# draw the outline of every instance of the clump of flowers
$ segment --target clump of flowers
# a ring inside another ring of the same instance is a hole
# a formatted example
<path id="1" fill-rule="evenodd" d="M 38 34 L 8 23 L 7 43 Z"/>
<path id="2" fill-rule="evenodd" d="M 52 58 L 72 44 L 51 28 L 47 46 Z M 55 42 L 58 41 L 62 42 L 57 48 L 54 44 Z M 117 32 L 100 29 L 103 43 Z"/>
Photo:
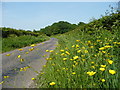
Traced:
<path id="1" fill-rule="evenodd" d="M 55 82 L 54 82 L 48 83 L 52 86 L 56 84 Z"/>
<path id="2" fill-rule="evenodd" d="M 86 73 L 90 76 L 92 76 L 97 73 L 93 71 L 91 71 Z"/>
<path id="3" fill-rule="evenodd" d="M 101 68 L 98 70 L 105 71 L 105 68 Z"/>
<path id="4" fill-rule="evenodd" d="M 75 60 L 79 58 L 78 56 L 74 56 L 73 59 Z"/>
<path id="5" fill-rule="evenodd" d="M 101 79 L 102 82 L 105 82 L 105 79 Z"/>
<path id="6" fill-rule="evenodd" d="M 116 71 L 114 70 L 109 70 L 109 73 L 112 74 L 112 75 L 116 73 Z"/>

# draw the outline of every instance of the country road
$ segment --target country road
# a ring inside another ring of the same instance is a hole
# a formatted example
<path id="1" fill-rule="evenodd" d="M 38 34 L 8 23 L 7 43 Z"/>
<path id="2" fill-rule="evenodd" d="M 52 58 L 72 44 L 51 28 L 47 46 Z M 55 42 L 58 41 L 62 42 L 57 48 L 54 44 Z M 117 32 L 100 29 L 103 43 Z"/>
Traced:
<path id="1" fill-rule="evenodd" d="M 2 76 L 10 76 L 7 78 L 3 78 L 3 81 L 6 81 L 2 84 L 2 88 L 26 88 L 30 87 L 30 86 L 33 81 L 30 79 L 36 77 L 37 75 L 38 74 L 34 71 L 40 72 L 42 69 L 43 65 L 47 64 L 46 63 L 46 59 L 44 58 L 48 58 L 50 53 L 51 52 L 47 52 L 44 50 L 51 50 L 55 49 L 56 46 L 58 42 L 57 43 L 57 39 L 53 38 L 51 38 L 51 39 L 42 43 L 40 43 L 33 47 L 34 48 L 34 50 L 33 51 L 29 51 L 30 48 L 33 48 L 30 46 L 28 46 L 23 48 L 22 47 L 23 51 L 20 51 L 17 49 L 13 51 L 7 52 L 2 54 Z M 26 71 L 20 71 L 21 68 L 28 67 L 26 66 L 30 66 L 30 68 L 27 68 Z M 6 54 L 10 54 L 10 56 L 6 56 Z M 20 60 L 20 59 L 24 60 L 22 63 Z M 45 57 L 43 57 L 43 55 L 48 55 Z M 19 55 L 22 57 L 18 58 L 18 56 Z M 29 52 L 28 54 L 25 52 Z"/>

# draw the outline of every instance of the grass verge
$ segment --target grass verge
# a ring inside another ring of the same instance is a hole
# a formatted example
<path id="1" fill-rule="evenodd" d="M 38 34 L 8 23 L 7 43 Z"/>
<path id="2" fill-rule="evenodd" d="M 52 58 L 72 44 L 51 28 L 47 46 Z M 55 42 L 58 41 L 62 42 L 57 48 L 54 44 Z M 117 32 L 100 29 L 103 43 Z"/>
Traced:
<path id="1" fill-rule="evenodd" d="M 2 50 L 1 48 L 2 52 L 5 52 L 10 51 L 15 49 L 20 48 L 31 45 L 31 44 L 38 43 L 45 41 L 49 39 L 50 38 L 44 35 L 39 36 L 37 37 L 29 35 L 25 35 L 25 36 L 14 37 L 4 38 L 2 40 Z"/>
<path id="2" fill-rule="evenodd" d="M 65 34 L 56 36 L 59 40 L 59 43 L 57 48 L 53 51 L 48 60 L 47 64 L 43 66 L 43 68 L 42 72 L 36 79 L 37 87 L 40 88 L 118 88 L 118 75 L 119 71 L 118 70 L 118 66 L 119 60 L 118 60 L 120 48 L 120 41 L 117 35 L 119 35 L 118 34 L 117 30 L 119 30 L 120 28 L 118 29 L 113 33 L 107 30 L 101 28 L 97 30 L 92 34 L 86 33 L 83 31 L 77 30 L 69 32 Z"/>

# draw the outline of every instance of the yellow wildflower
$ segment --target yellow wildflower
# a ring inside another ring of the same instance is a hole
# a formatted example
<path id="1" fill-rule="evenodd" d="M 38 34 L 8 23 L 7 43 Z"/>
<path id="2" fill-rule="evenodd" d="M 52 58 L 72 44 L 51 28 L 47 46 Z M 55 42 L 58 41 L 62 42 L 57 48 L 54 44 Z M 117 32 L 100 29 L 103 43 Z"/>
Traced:
<path id="1" fill-rule="evenodd" d="M 68 68 L 65 69 L 68 70 Z"/>
<path id="2" fill-rule="evenodd" d="M 30 46 L 33 47 L 37 45 L 33 44 Z"/>
<path id="3" fill-rule="evenodd" d="M 119 44 L 120 44 L 120 42 L 116 43 Z"/>
<path id="4" fill-rule="evenodd" d="M 11 77 L 9 76 L 4 76 L 5 79 Z"/>
<path id="5" fill-rule="evenodd" d="M 51 82 L 50 84 L 51 86 L 55 85 L 55 82 Z"/>
<path id="6" fill-rule="evenodd" d="M 64 52 L 64 50 L 59 50 L 62 52 Z"/>
<path id="7" fill-rule="evenodd" d="M 63 58 L 64 61 L 68 59 L 67 58 Z"/>
<path id="8" fill-rule="evenodd" d="M 99 50 L 104 50 L 105 48 L 106 47 L 103 47 L 99 48 Z"/>
<path id="9" fill-rule="evenodd" d="M 90 48 L 93 48 L 93 46 L 90 46 Z"/>
<path id="10" fill-rule="evenodd" d="M 39 73 L 43 75 L 45 73 L 43 72 Z"/>
<path id="11" fill-rule="evenodd" d="M 102 82 L 105 82 L 105 79 L 101 79 Z"/>
<path id="12" fill-rule="evenodd" d="M 3 81 L 1 82 L 0 83 L 1 84 L 3 84 L 5 82 Z"/>
<path id="13" fill-rule="evenodd" d="M 71 66 L 75 67 L 77 66 L 73 65 Z"/>
<path id="14" fill-rule="evenodd" d="M 43 55 L 44 57 L 48 55 Z"/>
<path id="15" fill-rule="evenodd" d="M 73 75 L 77 73 L 73 72 L 72 72 Z"/>
<path id="16" fill-rule="evenodd" d="M 88 50 L 83 51 L 86 53 L 88 53 Z"/>
<path id="17" fill-rule="evenodd" d="M 35 80 L 35 78 L 30 78 L 33 80 Z"/>
<path id="18" fill-rule="evenodd" d="M 46 67 L 46 65 L 43 65 L 43 67 Z"/>
<path id="19" fill-rule="evenodd" d="M 53 50 L 48 51 L 51 52 L 53 52 Z"/>
<path id="20" fill-rule="evenodd" d="M 85 49 L 85 47 L 82 47 L 82 49 Z"/>
<path id="21" fill-rule="evenodd" d="M 18 58 L 22 57 L 20 56 L 22 55 L 18 55 Z"/>
<path id="22" fill-rule="evenodd" d="M 62 53 L 61 56 L 65 56 L 65 53 Z"/>
<path id="23" fill-rule="evenodd" d="M 76 61 L 73 62 L 76 63 Z"/>
<path id="24" fill-rule="evenodd" d="M 106 53 L 106 51 L 102 51 L 102 53 Z"/>
<path id="25" fill-rule="evenodd" d="M 71 54 L 67 51 L 66 50 L 66 54 L 70 55 Z"/>
<path id="26" fill-rule="evenodd" d="M 103 66 L 103 68 L 107 66 L 105 65 L 101 65 L 102 68 Z"/>
<path id="27" fill-rule="evenodd" d="M 90 62 L 93 64 L 94 64 L 94 62 Z"/>
<path id="28" fill-rule="evenodd" d="M 78 65 L 78 62 L 76 62 L 75 65 Z"/>
<path id="29" fill-rule="evenodd" d="M 95 42 L 94 45 L 97 45 Z"/>
<path id="30" fill-rule="evenodd" d="M 20 68 L 20 71 L 23 71 L 23 68 Z"/>
<path id="31" fill-rule="evenodd" d="M 34 48 L 30 48 L 32 49 L 29 49 L 29 51 L 33 51 Z"/>
<path id="32" fill-rule="evenodd" d="M 74 48 L 76 46 L 74 45 L 71 47 Z"/>
<path id="33" fill-rule="evenodd" d="M 116 73 L 116 71 L 114 70 L 109 70 L 109 73 L 112 74 L 112 75 Z"/>
<path id="34" fill-rule="evenodd" d="M 98 70 L 105 71 L 105 68 L 101 68 Z"/>
<path id="35" fill-rule="evenodd" d="M 49 50 L 46 50 L 46 52 L 49 52 Z"/>
<path id="36" fill-rule="evenodd" d="M 26 71 L 27 68 L 30 68 L 28 67 L 24 67 L 19 69 L 21 70 L 19 71 Z"/>
<path id="37" fill-rule="evenodd" d="M 86 42 L 89 44 L 92 42 L 90 41 Z"/>
<path id="38" fill-rule="evenodd" d="M 90 76 L 92 76 L 97 73 L 93 71 L 90 72 L 88 72 L 86 73 Z"/>
<path id="39" fill-rule="evenodd" d="M 52 60 L 52 58 L 46 58 L 46 60 Z"/>
<path id="40" fill-rule="evenodd" d="M 74 59 L 69 59 L 72 61 Z"/>
<path id="41" fill-rule="evenodd" d="M 103 47 L 105 48 L 111 48 L 112 46 L 107 45 L 105 46 Z"/>
<path id="42" fill-rule="evenodd" d="M 53 64 L 50 65 L 55 66 L 54 62 Z"/>
<path id="43" fill-rule="evenodd" d="M 58 72 L 61 70 L 57 69 Z"/>
<path id="44" fill-rule="evenodd" d="M 85 61 L 85 59 L 82 59 L 82 61 Z"/>
<path id="45" fill-rule="evenodd" d="M 64 49 L 69 49 L 67 47 Z"/>
<path id="46" fill-rule="evenodd" d="M 49 60 L 49 58 L 46 58 L 46 60 Z"/>
<path id="47" fill-rule="evenodd" d="M 80 47 L 78 46 L 80 45 L 76 45 L 76 48 Z"/>
<path id="48" fill-rule="evenodd" d="M 19 51 L 23 51 L 23 49 L 18 49 Z"/>
<path id="49" fill-rule="evenodd" d="M 73 58 L 74 60 L 80 58 L 78 56 L 74 56 Z"/>
<path id="50" fill-rule="evenodd" d="M 100 42 L 102 40 L 97 40 L 97 42 Z"/>
<path id="51" fill-rule="evenodd" d="M 80 42 L 80 40 L 76 40 L 76 42 Z"/>
<path id="52" fill-rule="evenodd" d="M 93 55 L 96 57 L 98 55 Z"/>
<path id="53" fill-rule="evenodd" d="M 117 42 L 113 42 L 113 44 L 117 44 Z"/>
<path id="54" fill-rule="evenodd" d="M 108 60 L 108 63 L 111 64 L 114 62 L 112 60 Z"/>
<path id="55" fill-rule="evenodd" d="M 77 53 L 80 53 L 81 51 L 82 50 L 78 50 Z"/>
<path id="56" fill-rule="evenodd" d="M 85 57 L 85 55 L 81 55 L 81 57 Z"/>
<path id="57" fill-rule="evenodd" d="M 62 68 L 64 70 L 67 68 Z"/>
<path id="58" fill-rule="evenodd" d="M 113 40 L 108 40 L 110 42 Z"/>
<path id="59" fill-rule="evenodd" d="M 6 56 L 10 56 L 10 54 L 6 54 Z"/>
<path id="60" fill-rule="evenodd" d="M 95 69 L 95 66 L 91 66 L 91 67 Z"/>
<path id="61" fill-rule="evenodd" d="M 107 45 L 109 45 L 109 43 L 104 43 Z"/>
<path id="62" fill-rule="evenodd" d="M 25 59 L 20 59 L 21 62 L 25 61 L 23 60 Z"/>

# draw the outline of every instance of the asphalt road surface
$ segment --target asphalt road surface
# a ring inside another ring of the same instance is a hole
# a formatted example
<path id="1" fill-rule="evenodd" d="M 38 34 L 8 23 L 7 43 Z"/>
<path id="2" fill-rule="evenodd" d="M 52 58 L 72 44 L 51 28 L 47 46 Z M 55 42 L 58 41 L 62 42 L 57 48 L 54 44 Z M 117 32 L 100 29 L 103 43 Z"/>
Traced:
<path id="1" fill-rule="evenodd" d="M 6 76 L 10 76 L 7 78 L 3 78 L 3 79 L 4 83 L 2 84 L 2 88 L 27 88 L 31 87 L 31 83 L 33 83 L 32 79 L 30 78 L 33 78 L 37 76 L 38 75 L 35 71 L 39 72 L 39 74 L 42 69 L 43 65 L 45 65 L 47 61 L 46 60 L 45 58 L 48 58 L 50 53 L 51 52 L 47 52 L 44 50 L 51 50 L 55 49 L 55 48 L 57 44 L 57 39 L 53 38 L 51 38 L 51 39 L 42 43 L 36 44 L 38 45 L 34 47 L 33 46 L 34 50 L 33 51 L 29 51 L 30 48 L 33 48 L 30 46 L 28 46 L 23 48 L 22 47 L 23 51 L 20 51 L 17 49 L 13 51 L 7 52 L 2 54 L 2 75 L 3 77 Z M 26 67 L 29 66 L 32 68 L 27 68 L 26 71 L 20 71 L 21 67 L 22 68 Z M 21 59 L 25 60 L 22 62 L 19 60 Z M 8 54 L 10 54 L 10 56 L 5 56 Z M 45 57 L 43 57 L 43 55 L 48 55 Z M 19 55 L 22 57 L 18 58 L 18 56 Z M 29 52 L 28 54 L 25 52 Z"/>

